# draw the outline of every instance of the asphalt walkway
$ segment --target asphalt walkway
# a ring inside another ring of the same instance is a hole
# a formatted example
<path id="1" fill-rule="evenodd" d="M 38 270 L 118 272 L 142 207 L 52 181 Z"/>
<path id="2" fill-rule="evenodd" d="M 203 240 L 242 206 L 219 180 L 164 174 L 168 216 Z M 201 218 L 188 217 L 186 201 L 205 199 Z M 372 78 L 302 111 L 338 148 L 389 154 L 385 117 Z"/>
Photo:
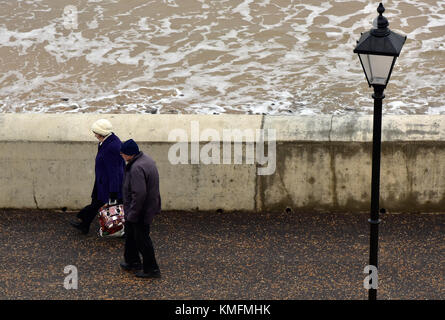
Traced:
<path id="1" fill-rule="evenodd" d="M 250 299 L 367 299 L 367 291 L 363 287 L 364 274 L 363 270 L 368 263 L 369 245 L 369 227 L 366 214 L 303 214 L 289 213 L 273 214 L 164 212 L 154 220 L 151 233 L 162 274 L 162 279 L 138 279 L 132 274 L 120 270 L 124 243 L 124 239 L 101 239 L 96 233 L 98 222 L 94 220 L 94 227 L 86 237 L 68 224 L 76 214 L 41 210 L 0 210 L 0 299 Z M 445 214 L 386 214 L 380 226 L 379 273 L 378 299 L 445 299 L 444 265 L 445 239 Z M 72 264 L 78 269 L 78 289 L 66 290 L 64 286 L 64 267 Z"/>

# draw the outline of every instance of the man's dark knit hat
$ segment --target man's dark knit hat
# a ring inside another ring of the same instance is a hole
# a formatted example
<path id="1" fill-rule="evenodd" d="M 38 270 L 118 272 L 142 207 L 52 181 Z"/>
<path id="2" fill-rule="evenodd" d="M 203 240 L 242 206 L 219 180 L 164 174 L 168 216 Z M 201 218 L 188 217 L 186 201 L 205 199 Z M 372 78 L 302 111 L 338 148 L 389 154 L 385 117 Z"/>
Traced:
<path id="1" fill-rule="evenodd" d="M 129 156 L 139 154 L 139 150 L 138 146 L 134 140 L 133 139 L 129 139 L 122 144 L 120 152 L 124 154 Z"/>

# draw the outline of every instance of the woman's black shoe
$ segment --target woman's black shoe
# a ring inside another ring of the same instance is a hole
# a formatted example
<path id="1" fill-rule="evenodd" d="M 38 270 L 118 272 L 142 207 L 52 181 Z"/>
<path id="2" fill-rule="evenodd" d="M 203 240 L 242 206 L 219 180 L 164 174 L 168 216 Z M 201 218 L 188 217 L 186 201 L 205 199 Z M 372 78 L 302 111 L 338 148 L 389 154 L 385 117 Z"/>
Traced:
<path id="1" fill-rule="evenodd" d="M 136 277 L 141 278 L 160 278 L 161 276 L 161 274 L 159 269 L 158 269 L 156 270 L 155 270 L 148 272 L 141 271 L 136 273 Z"/>
<path id="2" fill-rule="evenodd" d="M 85 226 L 85 225 L 81 223 L 83 222 L 70 222 L 71 225 L 82 232 L 84 234 L 88 234 L 89 230 L 89 226 Z"/>
<path id="3" fill-rule="evenodd" d="M 142 269 L 142 264 L 140 263 L 134 263 L 128 264 L 130 263 L 122 262 L 124 263 L 120 263 L 120 267 L 125 270 L 128 271 L 137 271 Z"/>

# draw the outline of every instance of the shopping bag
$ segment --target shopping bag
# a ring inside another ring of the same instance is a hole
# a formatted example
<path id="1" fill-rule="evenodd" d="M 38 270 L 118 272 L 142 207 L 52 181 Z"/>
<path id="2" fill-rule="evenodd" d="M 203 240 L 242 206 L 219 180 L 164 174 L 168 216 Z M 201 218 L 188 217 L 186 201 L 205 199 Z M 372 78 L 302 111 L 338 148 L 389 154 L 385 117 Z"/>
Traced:
<path id="1" fill-rule="evenodd" d="M 102 207 L 99 212 L 99 223 L 100 221 L 99 235 L 102 237 L 119 237 L 123 236 L 125 232 L 124 227 L 125 220 L 124 215 L 124 209 L 122 204 L 118 204 L 120 205 L 116 205 L 106 206 Z"/>

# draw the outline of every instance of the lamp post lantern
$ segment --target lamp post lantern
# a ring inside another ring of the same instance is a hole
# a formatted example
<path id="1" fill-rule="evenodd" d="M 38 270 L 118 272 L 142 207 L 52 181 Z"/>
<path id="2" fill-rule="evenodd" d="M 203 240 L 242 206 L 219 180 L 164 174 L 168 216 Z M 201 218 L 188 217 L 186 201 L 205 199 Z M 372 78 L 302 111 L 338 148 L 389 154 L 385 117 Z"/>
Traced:
<path id="1" fill-rule="evenodd" d="M 378 226 L 380 222 L 379 215 L 380 170 L 381 146 L 382 101 L 385 97 L 383 92 L 387 85 L 393 69 L 396 60 L 399 55 L 406 40 L 406 36 L 399 35 L 388 28 L 388 20 L 382 15 L 385 10 L 381 2 L 377 10 L 379 15 L 374 22 L 373 28 L 369 31 L 362 34 L 354 51 L 358 56 L 366 77 L 369 86 L 374 88 L 373 140 L 372 159 L 371 203 L 370 217 L 369 221 L 370 225 L 370 249 L 369 264 L 377 269 L 378 261 Z M 368 290 L 369 300 L 376 300 L 377 296 L 377 288 L 371 288 Z"/>

